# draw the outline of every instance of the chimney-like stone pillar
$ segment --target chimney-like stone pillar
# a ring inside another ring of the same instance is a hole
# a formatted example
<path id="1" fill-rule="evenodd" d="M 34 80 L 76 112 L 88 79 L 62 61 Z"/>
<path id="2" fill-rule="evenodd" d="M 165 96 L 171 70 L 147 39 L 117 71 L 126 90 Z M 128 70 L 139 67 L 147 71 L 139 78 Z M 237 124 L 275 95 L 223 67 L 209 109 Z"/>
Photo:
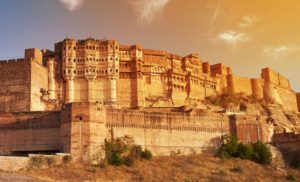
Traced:
<path id="1" fill-rule="evenodd" d="M 68 78 L 68 80 L 66 82 L 66 103 L 70 103 L 74 102 L 74 79 L 72 78 Z"/>
<path id="2" fill-rule="evenodd" d="M 49 100 L 54 100 L 56 99 L 55 92 L 55 76 L 54 61 L 53 59 L 49 59 L 47 63 L 48 65 L 48 88 L 49 96 Z"/>
<path id="3" fill-rule="evenodd" d="M 117 85 L 116 78 L 112 77 L 109 77 L 107 81 L 108 81 L 108 102 L 112 103 L 110 104 L 115 104 L 117 100 Z"/>

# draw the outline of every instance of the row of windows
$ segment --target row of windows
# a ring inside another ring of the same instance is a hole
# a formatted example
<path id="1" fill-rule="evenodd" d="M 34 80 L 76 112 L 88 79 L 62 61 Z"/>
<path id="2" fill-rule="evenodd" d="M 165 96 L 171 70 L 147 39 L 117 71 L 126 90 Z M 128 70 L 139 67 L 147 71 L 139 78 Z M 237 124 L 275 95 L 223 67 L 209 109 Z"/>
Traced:
<path id="1" fill-rule="evenodd" d="M 108 48 L 113 49 L 113 48 L 117 49 L 120 47 L 111 45 L 109 46 L 103 46 L 97 47 L 99 46 L 95 46 L 89 45 L 91 46 L 86 45 L 88 46 L 79 46 L 75 47 L 77 46 L 71 47 L 73 46 L 68 46 L 68 50 L 76 50 L 77 47 L 79 50 L 82 49 L 99 50 L 103 50 L 106 51 Z M 64 50 L 66 50 L 66 47 L 64 47 Z"/>
<path id="2" fill-rule="evenodd" d="M 173 89 L 176 90 L 181 91 L 185 91 L 186 89 L 186 87 L 178 85 L 173 85 Z"/>
<path id="3" fill-rule="evenodd" d="M 98 58 L 92 58 L 78 59 L 74 58 L 73 61 L 73 62 L 77 62 L 75 61 L 79 62 L 90 61 L 94 61 L 99 62 L 99 61 L 103 62 L 104 61 L 108 61 L 108 59 L 109 58 L 100 58 L 102 59 Z M 109 61 L 110 60 L 111 61 L 115 61 L 113 60 L 117 61 L 119 60 L 118 58 L 110 57 Z M 70 58 L 68 58 L 68 62 L 70 62 L 73 60 Z M 65 63 L 66 59 L 65 57 L 63 61 L 64 61 Z"/>
<path id="4" fill-rule="evenodd" d="M 74 74 L 79 73 L 77 74 L 91 73 L 95 73 L 95 72 L 104 74 L 105 72 L 107 75 L 108 71 L 111 73 L 113 72 L 113 69 L 105 70 L 97 70 L 97 71 L 94 69 L 87 69 L 85 70 L 78 70 L 80 71 L 73 70 L 73 72 Z M 71 69 L 67 69 L 67 71 L 70 75 L 72 72 L 72 70 Z M 115 72 L 117 73 L 120 71 L 117 69 L 115 69 Z M 63 74 L 66 74 L 66 70 L 62 71 L 65 73 Z"/>
<path id="5" fill-rule="evenodd" d="M 185 82 L 185 79 L 183 77 L 179 77 L 173 76 L 172 77 L 174 81 L 178 80 L 177 81 Z"/>
<path id="6" fill-rule="evenodd" d="M 128 55 L 129 57 L 130 53 L 127 51 L 120 51 L 120 54 L 123 55 Z"/>

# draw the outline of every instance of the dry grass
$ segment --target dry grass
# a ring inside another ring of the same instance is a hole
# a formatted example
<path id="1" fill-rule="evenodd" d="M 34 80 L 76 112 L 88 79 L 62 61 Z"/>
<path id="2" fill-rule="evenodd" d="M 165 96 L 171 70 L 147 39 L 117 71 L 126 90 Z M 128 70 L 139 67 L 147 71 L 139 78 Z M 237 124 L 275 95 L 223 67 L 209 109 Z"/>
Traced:
<path id="1" fill-rule="evenodd" d="M 53 167 L 49 169 L 42 169 L 25 171 L 21 171 L 20 173 L 34 177 L 56 181 L 70 181 L 74 182 L 89 181 L 120 181 L 125 182 L 138 181 L 151 182 L 162 181 L 166 182 L 171 181 L 185 182 L 208 181 L 222 181 L 226 182 L 243 181 L 260 181 L 264 182 L 273 181 L 287 181 L 286 179 L 288 175 L 292 175 L 299 179 L 300 179 L 300 171 L 289 169 L 277 169 L 272 166 L 262 166 L 250 161 L 237 159 L 225 160 L 223 161 L 210 155 L 194 155 L 192 156 L 155 157 L 152 161 L 146 161 L 138 162 L 132 167 L 120 166 L 122 167 L 115 167 L 111 166 L 104 169 L 98 168 L 92 168 L 88 166 L 80 165 L 72 165 L 61 167 Z M 239 166 L 242 168 L 242 172 L 237 172 L 233 169 Z"/>

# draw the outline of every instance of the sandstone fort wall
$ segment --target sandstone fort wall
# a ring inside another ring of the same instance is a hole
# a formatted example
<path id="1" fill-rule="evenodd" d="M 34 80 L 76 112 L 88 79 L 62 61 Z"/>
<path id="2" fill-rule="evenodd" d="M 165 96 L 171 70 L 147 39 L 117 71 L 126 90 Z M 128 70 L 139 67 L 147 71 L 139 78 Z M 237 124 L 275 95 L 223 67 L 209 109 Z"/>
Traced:
<path id="1" fill-rule="evenodd" d="M 296 95 L 290 87 L 289 80 L 268 68 L 262 69 L 261 79 L 252 79 L 233 75 L 231 68 L 221 63 L 213 65 L 202 61 L 196 53 L 183 57 L 159 50 L 145 49 L 138 45 L 119 45 L 118 41 L 108 40 L 96 40 L 91 38 L 84 40 L 67 39 L 55 44 L 55 51 L 41 51 L 35 48 L 25 50 L 25 61 L 5 63 L 0 64 L 3 74 L 12 76 L 2 76 L 0 83 L 3 87 L 3 93 L 0 98 L 0 111 L 42 111 L 54 109 L 58 110 L 61 105 L 74 102 L 98 102 L 110 105 L 135 108 L 149 106 L 180 106 L 193 101 L 203 101 L 205 97 L 218 94 L 224 90 L 228 90 L 234 93 L 243 93 L 254 96 L 258 99 L 265 99 L 279 104 L 290 103 L 285 109 L 296 111 L 297 107 Z M 30 95 L 29 102 L 27 95 Z"/>
<path id="2" fill-rule="evenodd" d="M 186 154 L 193 152 L 199 152 L 213 148 L 219 145 L 221 140 L 221 136 L 229 133 L 229 120 L 227 116 L 218 115 L 210 116 L 199 116 L 192 114 L 175 113 L 169 112 L 170 113 L 138 111 L 128 110 L 118 110 L 115 109 L 106 111 L 106 125 L 109 130 L 107 138 L 116 137 L 121 137 L 125 135 L 128 135 L 133 137 L 136 143 L 145 148 L 151 149 L 155 155 L 169 155 L 171 151 L 176 151 L 178 150 Z"/>
<path id="3" fill-rule="evenodd" d="M 60 149 L 59 141 L 60 141 L 59 135 L 60 129 L 60 113 L 34 113 L 4 114 L 0 114 L 0 122 L 1 120 L 0 129 L 0 149 L 1 155 L 5 155 L 16 154 L 28 151 L 59 151 Z"/>
<path id="4" fill-rule="evenodd" d="M 29 111 L 30 105 L 29 106 L 30 100 L 30 66 L 29 62 L 25 62 L 24 59 L 20 59 L 16 60 L 1 61 L 0 64 L 0 110 L 5 112 L 24 111 Z"/>

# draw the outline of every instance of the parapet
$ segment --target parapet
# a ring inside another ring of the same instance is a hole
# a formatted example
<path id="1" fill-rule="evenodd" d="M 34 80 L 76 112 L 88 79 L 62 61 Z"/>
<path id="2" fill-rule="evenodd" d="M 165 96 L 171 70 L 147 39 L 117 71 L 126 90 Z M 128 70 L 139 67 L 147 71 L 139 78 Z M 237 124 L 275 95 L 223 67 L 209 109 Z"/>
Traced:
<path id="1" fill-rule="evenodd" d="M 42 64 L 43 56 L 41 51 L 39 49 L 35 48 L 29 48 L 31 49 L 26 49 L 25 52 L 25 60 L 28 61 L 34 61 L 40 64 L 41 66 Z"/>
<path id="2" fill-rule="evenodd" d="M 0 60 L 0 64 L 10 64 L 13 63 L 11 64 L 16 63 L 24 62 L 24 59 L 22 58 L 18 58 L 20 59 L 14 59 L 4 60 Z"/>
<path id="3" fill-rule="evenodd" d="M 290 85 L 289 80 L 280 74 L 274 71 L 269 68 L 263 68 L 261 74 L 261 78 L 265 80 L 266 83 L 272 83 L 276 85 L 280 86 L 284 88 L 289 88 L 290 90 Z"/>
<path id="4" fill-rule="evenodd" d="M 226 75 L 231 74 L 231 70 L 230 67 L 229 67 L 226 65 L 222 63 L 218 63 L 218 64 L 211 65 L 210 70 L 211 68 L 211 74 L 214 75 L 218 74 L 221 75 Z"/>
<path id="5" fill-rule="evenodd" d="M 204 62 L 202 65 L 203 73 L 209 74 L 210 76 L 211 72 L 211 68 L 209 63 L 208 62 Z"/>

